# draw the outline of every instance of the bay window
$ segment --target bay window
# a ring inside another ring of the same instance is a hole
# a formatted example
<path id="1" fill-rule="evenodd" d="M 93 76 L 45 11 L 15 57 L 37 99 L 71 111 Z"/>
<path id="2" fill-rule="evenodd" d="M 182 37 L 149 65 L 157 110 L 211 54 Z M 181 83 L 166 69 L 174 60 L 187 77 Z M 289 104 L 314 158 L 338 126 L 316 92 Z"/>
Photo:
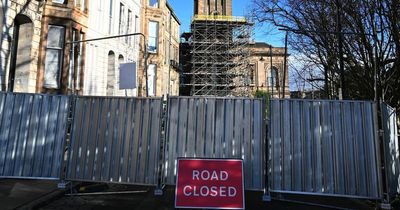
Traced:
<path id="1" fill-rule="evenodd" d="M 48 31 L 46 51 L 45 64 L 44 83 L 44 87 L 49 88 L 53 88 L 57 89 L 60 88 L 60 79 L 62 66 L 62 62 L 64 45 L 65 32 L 65 28 L 61 26 L 49 25 L 48 27 Z"/>

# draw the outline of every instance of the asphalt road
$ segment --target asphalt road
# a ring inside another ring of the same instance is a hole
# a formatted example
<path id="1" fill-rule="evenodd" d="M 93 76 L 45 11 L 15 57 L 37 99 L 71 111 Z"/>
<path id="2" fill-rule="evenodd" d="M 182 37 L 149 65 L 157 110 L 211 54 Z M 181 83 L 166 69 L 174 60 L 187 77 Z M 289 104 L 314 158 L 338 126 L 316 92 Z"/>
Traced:
<path id="1" fill-rule="evenodd" d="M 148 187 L 129 186 L 123 185 L 97 185 L 81 188 L 88 192 L 99 192 L 99 191 L 107 193 L 133 191 L 137 191 L 139 192 L 130 194 L 104 195 L 92 195 L 88 196 L 78 195 L 65 195 L 42 206 L 38 209 L 45 210 L 55 209 L 66 210 L 72 209 L 85 210 L 103 210 L 110 209 L 115 210 L 122 209 L 143 210 L 147 209 L 156 210 L 167 210 L 174 209 L 174 197 L 175 191 L 174 187 L 165 187 L 163 196 L 154 196 L 154 188 Z M 304 202 L 320 202 L 326 205 L 332 205 L 346 209 L 374 209 L 376 203 L 347 199 L 333 199 L 310 197 L 308 196 L 304 198 L 295 197 L 279 196 L 282 199 L 296 199 L 297 202 L 293 202 L 273 200 L 272 202 L 263 202 L 262 199 L 263 192 L 246 192 L 246 209 L 311 209 L 334 209 L 332 208 L 304 204 Z M 79 189 L 74 192 L 79 194 Z M 299 203 L 298 201 L 303 200 Z"/>
<path id="2" fill-rule="evenodd" d="M 165 187 L 163 196 L 154 196 L 154 187 L 149 187 L 126 185 L 82 183 L 72 183 L 74 187 L 63 190 L 57 189 L 57 181 L 30 180 L 0 179 L 0 210 L 23 209 L 34 209 L 51 210 L 55 209 L 66 210 L 74 209 L 83 210 L 100 210 L 107 209 L 116 210 L 120 209 L 147 210 L 165 210 L 174 209 L 175 188 L 173 186 Z M 252 192 L 248 191 L 245 195 L 246 204 L 245 202 L 246 209 L 330 209 L 375 209 L 376 203 L 372 201 L 324 197 L 274 194 L 272 202 L 262 202 L 262 192 Z M 94 193 L 98 195 L 88 195 L 84 193 Z M 314 205 L 309 204 L 314 202 Z"/>

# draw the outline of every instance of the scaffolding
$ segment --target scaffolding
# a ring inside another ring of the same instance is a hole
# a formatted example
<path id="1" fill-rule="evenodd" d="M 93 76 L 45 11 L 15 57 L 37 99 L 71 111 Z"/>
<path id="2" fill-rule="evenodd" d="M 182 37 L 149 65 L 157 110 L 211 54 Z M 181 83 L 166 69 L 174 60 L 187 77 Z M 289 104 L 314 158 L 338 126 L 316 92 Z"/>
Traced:
<path id="1" fill-rule="evenodd" d="M 228 16 L 212 15 L 198 15 L 193 18 L 191 26 L 192 34 L 190 46 L 191 60 L 191 69 L 184 73 L 189 83 L 184 85 L 190 90 L 190 95 L 197 96 L 248 96 L 251 94 L 250 81 L 250 67 L 249 63 L 250 53 L 249 45 L 252 31 L 253 24 L 248 22 L 245 18 Z"/>

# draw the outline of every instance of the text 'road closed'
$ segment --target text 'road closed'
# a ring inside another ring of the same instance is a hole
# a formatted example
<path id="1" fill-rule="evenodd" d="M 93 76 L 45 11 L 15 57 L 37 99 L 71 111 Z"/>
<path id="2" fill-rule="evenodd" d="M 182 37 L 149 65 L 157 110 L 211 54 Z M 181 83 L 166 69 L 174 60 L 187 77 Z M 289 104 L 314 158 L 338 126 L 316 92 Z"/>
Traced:
<path id="1" fill-rule="evenodd" d="M 178 173 L 176 191 L 176 197 L 175 204 L 176 208 L 216 208 L 244 209 L 243 169 L 243 165 L 242 160 L 230 159 L 178 159 Z"/>

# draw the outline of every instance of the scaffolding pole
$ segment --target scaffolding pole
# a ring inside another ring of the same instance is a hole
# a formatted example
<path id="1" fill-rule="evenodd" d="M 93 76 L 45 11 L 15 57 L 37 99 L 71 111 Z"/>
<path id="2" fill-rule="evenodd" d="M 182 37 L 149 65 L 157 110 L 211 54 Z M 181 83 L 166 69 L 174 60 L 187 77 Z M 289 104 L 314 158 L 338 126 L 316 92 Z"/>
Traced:
<path id="1" fill-rule="evenodd" d="M 249 45 L 252 33 L 252 23 L 247 22 L 245 18 L 226 16 L 213 16 L 215 15 L 203 16 L 195 16 L 191 25 L 192 35 L 190 44 L 191 48 L 190 52 L 192 56 L 191 61 L 191 71 L 184 73 L 189 77 L 188 84 L 183 84 L 190 88 L 190 95 L 197 96 L 248 96 L 251 94 L 250 61 L 249 63 L 250 53 Z"/>

